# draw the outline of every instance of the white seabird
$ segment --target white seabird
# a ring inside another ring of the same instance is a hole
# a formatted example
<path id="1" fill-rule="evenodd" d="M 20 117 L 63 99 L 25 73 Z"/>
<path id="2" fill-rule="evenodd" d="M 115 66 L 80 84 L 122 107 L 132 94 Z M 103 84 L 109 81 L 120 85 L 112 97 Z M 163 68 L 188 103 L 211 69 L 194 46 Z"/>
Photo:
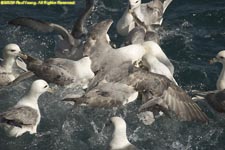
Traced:
<path id="1" fill-rule="evenodd" d="M 38 104 L 38 99 L 40 95 L 49 90 L 49 86 L 47 82 L 43 80 L 37 80 L 33 82 L 29 91 L 26 95 L 21 98 L 15 106 L 0 114 L 0 121 L 4 126 L 5 130 L 8 132 L 9 136 L 17 137 L 20 136 L 26 132 L 30 132 L 28 133 L 33 134 L 37 133 L 37 127 L 40 121 L 41 117 L 41 116 Z"/>
<path id="2" fill-rule="evenodd" d="M 5 46 L 3 50 L 3 60 L 0 65 L 0 86 L 8 85 L 10 83 L 16 79 L 18 75 L 14 70 L 14 68 L 13 68 L 15 64 L 17 56 L 22 56 L 20 47 L 16 44 L 9 44 Z"/>
<path id="3" fill-rule="evenodd" d="M 111 120 L 112 124 L 113 122 L 114 127 L 114 131 L 112 135 L 112 139 L 109 145 L 110 146 L 110 150 L 137 150 L 137 148 L 132 144 L 128 141 L 126 133 L 126 122 L 120 117 L 112 117 Z"/>
<path id="4" fill-rule="evenodd" d="M 210 106 L 211 105 L 216 111 L 221 112 L 225 112 L 225 77 L 225 50 L 222 50 L 217 54 L 215 58 L 212 59 L 208 62 L 211 64 L 218 62 L 222 64 L 222 69 L 220 73 L 219 77 L 217 80 L 216 87 L 217 89 L 213 91 L 209 91 L 203 92 L 195 90 L 196 91 L 192 91 L 193 96 L 194 95 L 193 99 L 198 101 L 199 100 L 206 100 Z"/>
<path id="5" fill-rule="evenodd" d="M 212 64 L 218 62 L 222 64 L 222 69 L 221 71 L 218 79 L 216 85 L 217 90 L 211 91 L 202 92 L 198 91 L 194 91 L 192 94 L 196 96 L 192 98 L 195 100 L 206 100 L 209 105 L 218 112 L 223 113 L 225 112 L 225 50 L 222 50 L 217 54 L 215 58 L 211 59 L 209 63 Z"/>
<path id="6" fill-rule="evenodd" d="M 150 2 L 146 3 L 141 3 L 141 0 L 131 0 L 127 1 L 129 2 L 128 6 L 123 15 L 119 20 L 116 27 L 117 28 L 117 32 L 121 35 L 126 36 L 133 28 L 139 24 L 142 26 L 147 30 L 151 30 L 153 28 L 150 26 L 155 25 L 161 25 L 163 18 L 163 14 L 168 6 L 172 1 L 173 0 L 165 0 L 163 3 L 159 0 L 154 0 Z M 139 23 L 137 25 L 137 21 L 134 20 L 138 20 Z"/>
<path id="7" fill-rule="evenodd" d="M 221 90 L 225 89 L 225 50 L 221 51 L 216 55 L 216 57 L 211 60 L 210 61 L 211 65 L 213 63 L 220 62 L 223 66 L 223 67 L 220 74 L 216 84 L 217 90 Z"/>
<path id="8" fill-rule="evenodd" d="M 208 118 L 198 105 L 194 102 L 192 100 L 186 93 L 186 92 L 179 87 L 173 82 L 164 76 L 159 74 L 152 73 L 148 71 L 138 68 L 134 67 L 131 62 L 126 62 L 117 67 L 112 68 L 108 70 L 100 70 L 93 79 L 90 83 L 88 87 L 88 91 L 95 89 L 102 80 L 106 80 L 108 82 L 118 83 L 127 85 L 134 88 L 138 93 L 142 100 L 142 104 L 140 107 L 139 111 L 154 110 L 162 111 L 166 114 L 168 114 L 168 111 L 173 111 L 181 120 L 188 121 L 196 120 L 197 121 L 207 122 Z M 83 102 L 86 99 L 90 99 L 90 97 L 84 97 Z M 96 99 L 95 99 L 95 101 L 101 101 Z M 94 97 L 91 98 L 94 99 Z"/>

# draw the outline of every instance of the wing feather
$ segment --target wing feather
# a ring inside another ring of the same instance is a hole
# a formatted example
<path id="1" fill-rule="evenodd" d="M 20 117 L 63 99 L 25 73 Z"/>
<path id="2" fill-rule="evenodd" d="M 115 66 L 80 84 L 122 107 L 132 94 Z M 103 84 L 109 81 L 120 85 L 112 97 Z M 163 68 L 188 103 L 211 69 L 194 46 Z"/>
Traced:
<path id="1" fill-rule="evenodd" d="M 57 24 L 46 22 L 37 19 L 26 17 L 19 17 L 17 18 L 12 20 L 7 23 L 10 24 L 19 26 L 23 26 L 31 28 L 31 29 L 46 33 L 53 32 L 54 32 L 60 35 L 72 46 L 74 45 L 74 39 L 72 35 L 63 27 Z"/>
<path id="2" fill-rule="evenodd" d="M 7 123 L 11 125 L 17 126 L 30 125 L 35 125 L 37 121 L 38 117 L 38 113 L 37 110 L 33 109 L 34 108 L 23 106 L 19 106 L 21 107 L 13 107 L 7 110 L 7 111 L 0 114 L 1 122 L 2 123 Z"/>

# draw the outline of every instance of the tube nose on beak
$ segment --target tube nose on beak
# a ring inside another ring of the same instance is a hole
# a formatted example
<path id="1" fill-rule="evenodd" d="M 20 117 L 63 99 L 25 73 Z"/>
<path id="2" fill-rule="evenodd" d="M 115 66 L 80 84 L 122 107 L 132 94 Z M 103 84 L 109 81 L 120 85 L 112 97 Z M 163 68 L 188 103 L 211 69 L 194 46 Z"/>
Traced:
<path id="1" fill-rule="evenodd" d="M 22 58 L 23 59 L 27 59 L 29 57 L 27 55 L 21 52 L 20 52 L 18 56 Z"/>
<path id="2" fill-rule="evenodd" d="M 54 93 L 54 89 L 53 89 L 49 87 L 47 91 L 47 92 L 52 93 Z"/>

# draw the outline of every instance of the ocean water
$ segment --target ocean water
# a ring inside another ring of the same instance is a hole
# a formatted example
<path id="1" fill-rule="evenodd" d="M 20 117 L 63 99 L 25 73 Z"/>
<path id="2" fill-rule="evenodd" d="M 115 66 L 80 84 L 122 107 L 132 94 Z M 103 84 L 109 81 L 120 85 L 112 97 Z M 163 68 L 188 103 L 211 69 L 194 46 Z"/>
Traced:
<path id="1" fill-rule="evenodd" d="M 37 135 L 33 135 L 25 134 L 18 138 L 8 138 L 2 128 L 0 128 L 0 150 L 43 150 L 47 149 L 52 150 L 102 150 L 106 149 L 111 138 L 112 131 L 112 127 L 105 127 L 105 124 L 111 116 L 118 115 L 123 117 L 127 123 L 127 132 L 129 140 L 141 150 L 202 150 L 221 150 L 225 149 L 225 115 L 217 113 L 210 108 L 207 104 L 203 102 L 198 103 L 210 118 L 209 124 L 204 124 L 193 122 L 182 122 L 174 118 L 169 118 L 164 116 L 159 118 L 150 126 L 145 125 L 137 118 L 138 101 L 121 108 L 115 109 L 98 109 L 72 106 L 59 101 L 68 93 L 80 93 L 81 91 L 78 87 L 68 90 L 59 87 L 54 94 L 45 94 L 40 97 L 39 102 L 42 116 Z M 161 33 L 161 46 L 167 55 L 171 60 L 175 67 L 175 78 L 180 86 L 188 92 L 191 90 L 212 90 L 216 88 L 215 83 L 218 77 L 221 67 L 219 64 L 209 65 L 208 60 L 213 57 L 221 50 L 225 49 L 225 0 L 191 0 L 187 1 L 173 0 L 166 12 L 164 16 L 163 29 Z M 20 16 L 31 17 L 60 24 L 70 30 L 72 28 L 74 20 L 80 15 L 81 11 L 84 7 L 85 1 L 81 0 L 75 6 L 0 6 L 0 50 L 8 43 L 17 43 L 23 51 L 31 54 L 42 59 L 54 56 L 53 50 L 55 45 L 54 40 L 55 34 L 42 34 L 26 28 L 20 28 L 11 26 L 6 23 L 10 20 Z M 115 28 L 116 23 L 126 7 L 128 1 L 112 0 L 98 0 L 94 11 L 88 21 L 88 25 L 92 24 L 107 18 L 111 18 L 115 21 L 109 32 L 111 40 L 118 45 L 122 43 L 123 38 L 117 35 Z M 1 112 L 14 105 L 17 101 L 28 89 L 32 79 L 30 79 L 14 87 L 0 90 L 0 110 Z"/>

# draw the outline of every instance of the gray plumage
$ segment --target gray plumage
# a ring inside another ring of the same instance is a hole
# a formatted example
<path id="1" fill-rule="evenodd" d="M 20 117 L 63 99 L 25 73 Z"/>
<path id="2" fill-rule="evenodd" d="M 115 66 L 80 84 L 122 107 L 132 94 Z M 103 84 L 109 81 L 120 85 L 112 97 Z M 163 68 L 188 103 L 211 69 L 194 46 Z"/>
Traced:
<path id="1" fill-rule="evenodd" d="M 31 28 L 38 31 L 46 33 L 50 32 L 54 32 L 60 35 L 72 46 L 74 45 L 74 39 L 72 35 L 63 27 L 59 25 L 52 23 L 45 22 L 37 19 L 26 17 L 20 17 L 15 19 L 14 19 L 8 22 L 10 24 L 23 26 Z"/>
<path id="2" fill-rule="evenodd" d="M 142 44 L 145 40 L 144 41 L 145 35 L 145 30 L 141 27 L 136 27 L 132 30 L 131 30 L 126 38 L 125 43 L 125 45 L 136 44 Z"/>
<path id="3" fill-rule="evenodd" d="M 38 112 L 34 109 L 30 107 L 24 106 L 16 106 L 18 107 L 13 107 L 7 110 L 7 111 L 0 114 L 0 121 L 1 123 L 5 123 L 9 125 L 14 126 L 21 128 L 23 127 L 21 126 L 34 126 L 36 124 L 38 116 Z"/>
<path id="4" fill-rule="evenodd" d="M 119 20 L 117 24 L 117 30 L 120 35 L 126 36 L 131 30 L 137 26 L 141 26 L 142 27 L 147 31 L 154 31 L 154 26 L 157 25 L 161 25 L 163 20 L 163 13 L 164 13 L 166 9 L 172 1 L 173 0 L 153 0 L 147 3 L 141 3 L 141 0 L 129 0 L 128 3 L 128 7 L 125 11 L 123 15 Z"/>
<path id="5" fill-rule="evenodd" d="M 139 95 L 142 95 L 142 103 L 143 103 L 140 107 L 140 111 L 146 110 L 150 108 L 155 106 L 159 106 L 167 110 L 173 111 L 180 118 L 185 121 L 197 120 L 198 121 L 207 122 L 208 120 L 207 116 L 201 110 L 197 104 L 193 102 L 191 98 L 181 88 L 176 85 L 171 81 L 165 77 L 161 75 L 156 74 L 143 70 L 134 67 L 127 62 L 122 65 L 118 68 L 112 68 L 111 70 L 103 71 L 99 72 L 90 84 L 89 87 L 93 87 L 99 83 L 103 79 L 109 82 L 118 82 L 134 87 L 135 90 L 139 92 Z"/>
<path id="6" fill-rule="evenodd" d="M 5 86 L 9 84 L 16 79 L 19 75 L 19 70 L 22 68 L 18 68 L 21 66 L 16 66 L 16 61 L 17 57 L 22 55 L 21 52 L 20 47 L 16 44 L 9 44 L 5 46 L 3 50 L 3 59 L 0 64 L 0 86 Z"/>
<path id="7" fill-rule="evenodd" d="M 160 41 L 159 36 L 157 32 L 158 31 L 149 31 L 145 32 L 147 31 L 141 27 L 138 26 L 136 27 L 132 30 L 131 30 L 126 38 L 125 43 L 125 45 L 136 44 L 141 44 L 145 42 L 146 41 L 153 41 L 159 44 Z"/>
<path id="8" fill-rule="evenodd" d="M 29 91 L 19 100 L 15 106 L 0 114 L 0 122 L 3 126 L 5 130 L 8 134 L 9 136 L 16 137 L 23 135 L 26 132 L 30 132 L 28 133 L 33 134 L 37 133 L 37 128 L 40 122 L 41 118 L 41 116 L 38 104 L 38 100 L 41 94 L 45 92 L 50 90 L 47 82 L 39 79 L 39 80 L 34 81 L 31 86 Z"/>
<path id="9" fill-rule="evenodd" d="M 135 100 L 137 98 L 138 94 L 134 89 L 134 88 L 125 84 L 119 83 L 103 82 L 102 80 L 97 86 L 92 89 L 88 91 L 80 98 L 67 98 L 62 101 L 73 101 L 77 104 L 86 104 L 87 106 L 96 107 L 111 107 L 124 105 Z"/>
<path id="10" fill-rule="evenodd" d="M 28 70 L 33 72 L 36 76 L 45 80 L 48 82 L 53 83 L 60 85 L 67 85 L 72 83 L 79 82 L 79 80 L 85 80 L 84 82 L 94 77 L 94 73 L 91 70 L 91 62 L 89 58 L 83 58 L 78 61 L 76 61 L 60 58 L 51 58 L 44 61 L 34 58 L 32 56 L 26 55 L 28 56 L 23 58 L 24 61 L 27 65 Z"/>
<path id="11" fill-rule="evenodd" d="M 94 72 L 98 71 L 101 67 L 101 61 L 104 57 L 104 53 L 105 55 L 108 51 L 113 50 L 111 46 L 107 40 L 106 36 L 108 31 L 110 27 L 113 22 L 111 19 L 107 19 L 107 20 L 102 21 L 94 25 L 89 32 L 89 35 L 87 40 L 84 45 L 84 50 L 83 55 L 86 56 L 90 56 L 90 58 L 92 61 L 92 68 L 93 72 Z"/>
<path id="12" fill-rule="evenodd" d="M 207 122 L 208 120 L 207 116 L 203 113 L 196 103 L 194 103 L 190 97 L 180 88 L 177 86 L 172 82 L 163 76 L 156 74 L 151 73 L 149 74 L 143 71 L 137 71 L 130 75 L 129 76 L 128 78 L 123 81 L 120 82 L 124 82 L 129 85 L 134 86 L 135 86 L 136 90 L 138 91 L 147 97 L 145 101 L 147 100 L 140 108 L 141 111 L 152 107 L 156 105 L 158 105 L 166 109 L 171 110 L 176 113 L 176 115 L 180 117 L 183 120 L 187 121 L 196 120 L 200 121 Z"/>
<path id="13" fill-rule="evenodd" d="M 225 110 L 225 90 L 220 90 L 222 91 L 219 91 L 207 94 L 205 98 L 209 105 L 210 105 L 217 111 L 222 113 L 223 112 L 224 114 Z"/>
<path id="14" fill-rule="evenodd" d="M 93 72 L 95 72 L 99 71 L 102 67 L 110 69 L 111 68 L 115 67 L 119 67 L 123 62 L 127 61 L 131 61 L 133 62 L 141 59 L 144 54 L 146 53 L 146 49 L 140 44 L 134 44 L 122 47 L 116 49 L 112 48 L 107 39 L 107 32 L 112 23 L 112 19 L 109 19 L 102 21 L 93 26 L 92 30 L 91 28 L 89 39 L 86 42 L 84 46 L 84 55 L 85 55 L 89 56 L 92 61 L 92 68 Z"/>

